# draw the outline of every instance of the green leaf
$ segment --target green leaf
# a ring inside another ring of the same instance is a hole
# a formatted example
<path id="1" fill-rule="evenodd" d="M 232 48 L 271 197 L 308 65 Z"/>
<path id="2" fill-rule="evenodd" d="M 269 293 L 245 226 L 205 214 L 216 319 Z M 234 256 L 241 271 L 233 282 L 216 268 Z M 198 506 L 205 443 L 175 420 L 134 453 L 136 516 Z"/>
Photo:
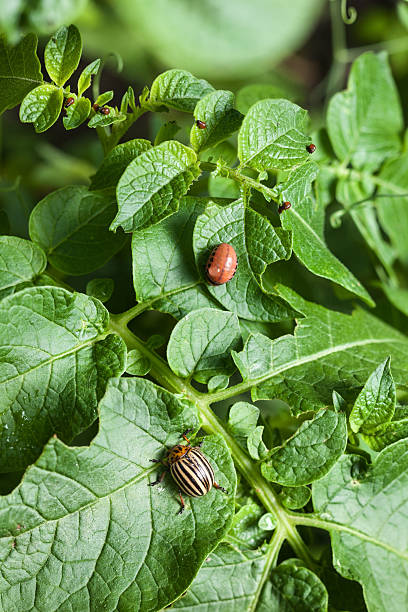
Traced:
<path id="1" fill-rule="evenodd" d="M 278 523 L 278 522 L 275 516 L 271 513 L 264 513 L 258 522 L 258 526 L 262 529 L 266 531 L 272 531 L 277 527 Z"/>
<path id="2" fill-rule="evenodd" d="M 363 54 L 355 60 L 350 73 L 347 90 L 336 94 L 329 103 L 327 118 L 329 136 L 337 157 L 342 161 L 344 166 L 351 162 L 354 167 L 376 170 L 384 160 L 401 150 L 399 134 L 403 126 L 402 115 L 398 92 L 391 73 L 385 52 L 377 55 L 370 52 Z"/>
<path id="3" fill-rule="evenodd" d="M 119 122 L 126 121 L 127 115 L 118 111 L 114 108 L 109 106 L 105 106 L 110 112 L 106 115 L 99 113 L 95 113 L 88 122 L 88 127 L 92 128 L 101 127 L 105 127 Z"/>
<path id="4" fill-rule="evenodd" d="M 203 308 L 192 312 L 177 323 L 171 334 L 167 348 L 167 357 L 169 365 L 176 374 L 184 378 L 192 376 L 197 380 L 204 383 L 217 374 L 231 374 L 235 369 L 229 352 L 241 344 L 241 335 L 237 317 L 232 313 L 210 308 Z"/>
<path id="5" fill-rule="evenodd" d="M 149 372 L 151 368 L 151 364 L 149 359 L 142 353 L 137 349 L 133 349 L 128 352 L 127 356 L 126 365 L 126 373 L 137 376 L 145 376 Z"/>
<path id="6" fill-rule="evenodd" d="M 177 318 L 182 318 L 191 311 L 199 308 L 210 307 L 218 308 L 218 304 L 213 299 L 202 284 L 195 263 L 192 245 L 192 236 L 195 222 L 198 215 L 202 213 L 208 200 L 203 198 L 195 198 L 187 196 L 181 199 L 177 213 L 164 219 L 156 225 L 134 232 L 132 240 L 133 278 L 137 302 L 150 301 L 154 305 L 155 309 L 170 313 Z"/>
<path id="7" fill-rule="evenodd" d="M 408 316 L 408 289 L 404 289 L 397 287 L 395 287 L 382 282 L 381 287 L 388 299 L 392 304 L 396 308 L 405 315 Z"/>
<path id="8" fill-rule="evenodd" d="M 360 297 L 371 306 L 375 304 L 363 286 L 354 276 L 331 252 L 327 246 L 316 222 L 319 218 L 319 212 L 317 202 L 310 197 L 311 182 L 317 177 L 318 167 L 314 162 L 308 162 L 297 168 L 291 173 L 281 189 L 283 200 L 291 202 L 292 207 L 281 215 L 282 228 L 293 232 L 293 249 L 301 262 L 313 273 L 328 279 L 342 286 L 352 293 Z"/>
<path id="9" fill-rule="evenodd" d="M 30 285 L 45 269 L 47 261 L 43 250 L 36 245 L 27 240 L 12 236 L 0 236 L 0 299 Z"/>
<path id="10" fill-rule="evenodd" d="M 126 238 L 122 234 L 114 235 L 107 229 L 115 211 L 115 204 L 112 198 L 95 192 L 89 192 L 85 186 L 68 186 L 51 193 L 38 203 L 31 213 L 29 227 L 30 237 L 44 249 L 51 264 L 59 270 L 67 274 L 76 275 L 86 274 L 95 270 L 100 267 L 113 256 L 124 245 Z"/>
<path id="11" fill-rule="evenodd" d="M 67 116 L 63 117 L 63 122 L 64 126 L 67 130 L 74 129 L 78 127 L 85 121 L 86 121 L 91 111 L 91 101 L 87 98 L 78 98 L 74 103 L 66 109 Z"/>
<path id="12" fill-rule="evenodd" d="M 230 408 L 228 422 L 228 428 L 234 437 L 243 448 L 247 449 L 247 439 L 250 434 L 257 426 L 259 415 L 259 408 L 247 402 L 237 402 Z"/>
<path id="13" fill-rule="evenodd" d="M 179 200 L 188 190 L 190 186 L 200 173 L 196 155 L 193 150 L 176 141 L 166 141 L 160 145 L 142 153 L 130 163 L 122 175 L 117 187 L 118 213 L 111 225 L 112 230 L 122 227 L 125 231 L 130 232 L 152 225 L 177 211 L 179 204 Z"/>
<path id="14" fill-rule="evenodd" d="M 110 278 L 95 278 L 88 282 L 86 286 L 86 294 L 98 299 L 103 303 L 108 301 L 111 297 L 113 293 L 114 287 L 114 281 Z"/>
<path id="15" fill-rule="evenodd" d="M 188 112 L 193 112 L 198 101 L 207 94 L 215 90 L 208 82 L 203 79 L 198 79 L 189 72 L 184 70 L 172 69 L 159 75 L 154 81 L 151 88 L 149 103 L 155 105 L 165 105 L 178 110 Z"/>
<path id="16" fill-rule="evenodd" d="M 325 586 L 313 572 L 305 567 L 299 566 L 289 560 L 280 565 L 271 572 L 270 580 L 266 582 L 257 608 L 257 612 L 269 612 L 273 610 L 281 612 L 326 612 L 328 608 L 328 595 Z"/>
<path id="17" fill-rule="evenodd" d="M 267 449 L 262 439 L 263 432 L 264 430 L 264 426 L 256 426 L 249 434 L 247 440 L 247 449 L 249 454 L 253 459 L 258 460 L 264 459 L 267 454 Z"/>
<path id="18" fill-rule="evenodd" d="M 383 228 L 388 235 L 395 250 L 398 255 L 404 263 L 408 263 L 408 246 L 406 240 L 401 240 L 401 236 L 405 236 L 408 229 L 408 179 L 406 175 L 406 169 L 408 161 L 408 152 L 391 161 L 390 161 L 383 166 L 379 175 L 379 180 L 381 184 L 377 192 L 379 196 L 375 202 L 380 222 Z"/>
<path id="19" fill-rule="evenodd" d="M 297 510 L 303 508 L 309 501 L 311 497 L 311 490 L 306 486 L 292 487 L 288 487 L 284 486 L 279 494 L 279 498 L 283 506 L 289 509 L 293 510 Z"/>
<path id="20" fill-rule="evenodd" d="M 90 190 L 105 189 L 115 187 L 126 168 L 134 159 L 147 150 L 151 149 L 151 144 L 148 140 L 140 139 L 134 139 L 121 144 L 117 145 L 105 158 L 95 174 L 91 178 Z"/>
<path id="21" fill-rule="evenodd" d="M 158 468 L 149 461 L 151 457 L 163 455 L 168 444 L 176 444 L 184 429 L 199 426 L 194 406 L 142 379 L 113 379 L 100 405 L 101 424 L 99 432 L 89 447 L 68 448 L 57 439 L 52 439 L 35 465 L 29 468 L 20 487 L 0 500 L 2 569 L 7 579 L 2 582 L 2 605 L 7 609 L 25 609 L 36 592 L 36 606 L 48 612 L 57 612 L 67 605 L 74 610 L 136 610 L 150 612 L 163 608 L 183 593 L 192 581 L 201 565 L 229 528 L 233 511 L 233 498 L 213 489 L 204 497 L 188 499 L 183 517 L 178 515 L 177 488 L 170 478 L 161 488 L 147 488 Z M 207 436 L 201 449 L 212 463 L 217 480 L 235 492 L 235 472 L 227 447 L 220 436 Z M 57 585 L 51 576 L 64 576 L 63 582 Z M 22 554 L 28 545 L 31 553 Z M 17 543 L 10 552 L 12 539 Z M 20 589 L 23 574 L 25 588 Z"/>
<path id="22" fill-rule="evenodd" d="M 207 384 L 209 393 L 213 393 L 217 391 L 226 389 L 228 387 L 229 381 L 229 376 L 225 375 L 215 375 L 208 380 Z"/>
<path id="23" fill-rule="evenodd" d="M 317 413 L 313 419 L 303 422 L 295 434 L 285 441 L 281 447 L 272 450 L 269 457 L 261 466 L 262 475 L 268 480 L 287 486 L 297 486 L 309 484 L 325 475 L 333 466 L 345 450 L 347 439 L 347 430 L 346 417 L 344 413 L 338 413 L 328 409 L 323 409 Z"/>
<path id="24" fill-rule="evenodd" d="M 308 123 L 308 112 L 289 101 L 281 99 L 267 99 L 260 101 L 252 106 L 245 117 L 238 135 L 238 155 L 242 165 L 260 170 L 281 169 L 287 169 L 297 165 L 307 159 L 309 155 L 305 146 L 310 143 L 310 138 L 305 133 Z"/>
<path id="25" fill-rule="evenodd" d="M 303 300 L 289 289 L 280 285 L 277 289 L 282 296 L 307 317 L 299 320 L 294 335 L 285 335 L 273 340 L 261 334 L 250 335 L 241 353 L 232 353 L 247 388 L 251 388 L 253 400 L 280 397 L 287 400 L 295 413 L 319 408 L 332 403 L 333 388 L 346 398 L 364 384 L 379 360 L 391 355 L 394 366 L 393 373 L 396 384 L 407 389 L 408 351 L 408 338 L 362 309 L 355 310 L 351 316 L 327 309 Z"/>
<path id="26" fill-rule="evenodd" d="M 165 123 L 161 126 L 155 138 L 154 143 L 154 147 L 168 140 L 172 140 L 177 133 L 181 129 L 179 125 L 173 120 Z"/>
<path id="27" fill-rule="evenodd" d="M 81 294 L 72 294 L 62 288 L 50 287 L 33 287 L 7 297 L 0 303 L 0 338 L 2 347 L 0 357 L 2 375 L 0 383 L 1 411 L 0 415 L 2 426 L 0 437 L 0 471 L 11 471 L 22 468 L 37 458 L 45 442 L 55 432 L 67 441 L 86 428 L 96 419 L 96 403 L 103 395 L 108 377 L 120 374 L 124 370 L 125 347 L 123 341 L 116 335 L 107 335 L 108 313 L 99 301 Z"/>
<path id="28" fill-rule="evenodd" d="M 394 444 L 379 454 L 375 462 L 368 467 L 363 465 L 361 457 L 354 455 L 344 456 L 327 476 L 313 485 L 313 500 L 315 511 L 329 523 L 333 523 L 331 534 L 333 553 L 333 565 L 342 576 L 362 583 L 367 609 L 384 611 L 405 610 L 407 601 L 406 578 L 408 567 L 407 540 L 408 482 L 408 442 L 405 440 Z"/>
<path id="29" fill-rule="evenodd" d="M 263 510 L 258 504 L 249 502 L 247 503 L 238 510 L 234 516 L 230 532 L 231 536 L 239 541 L 243 547 L 247 548 L 251 547 L 255 548 L 261 545 L 269 534 L 264 529 L 259 526 L 259 522 L 263 514 Z"/>
<path id="30" fill-rule="evenodd" d="M 234 94 L 229 91 L 217 90 L 208 94 L 198 102 L 194 110 L 194 118 L 205 123 L 206 127 L 202 130 L 194 123 L 190 133 L 190 141 L 193 149 L 197 152 L 210 148 L 225 140 L 239 128 L 242 122 L 242 115 L 238 111 L 234 109 Z"/>
<path id="31" fill-rule="evenodd" d="M 396 401 L 396 390 L 390 367 L 390 357 L 378 366 L 370 376 L 356 400 L 350 415 L 349 420 L 350 426 L 353 432 L 373 433 L 391 420 L 394 414 Z"/>
<path id="32" fill-rule="evenodd" d="M 237 272 L 230 281 L 222 285 L 214 286 L 207 283 L 207 289 L 214 298 L 227 309 L 246 319 L 260 321 L 277 321 L 292 317 L 293 313 L 281 300 L 267 293 L 261 286 L 259 280 L 268 264 L 283 259 L 288 259 L 291 254 L 291 234 L 279 228 L 274 228 L 267 219 L 251 209 L 246 208 L 242 199 L 226 206 L 220 206 L 210 202 L 205 211 L 196 221 L 193 238 L 193 246 L 198 268 L 204 272 L 205 265 L 214 247 L 223 242 L 231 244 L 235 250 L 238 260 Z"/>
<path id="33" fill-rule="evenodd" d="M 245 86 L 239 89 L 236 95 L 236 107 L 241 113 L 246 114 L 253 105 L 261 100 L 273 98 L 287 98 L 292 99 L 294 91 L 293 85 L 290 93 L 291 85 L 276 84 L 270 83 L 254 83 Z"/>
<path id="34" fill-rule="evenodd" d="M 363 440 L 375 451 L 380 451 L 397 441 L 408 438 L 408 418 L 390 422 L 379 428 L 373 434 L 363 433 L 362 436 Z"/>
<path id="35" fill-rule="evenodd" d="M 57 120 L 61 111 L 63 100 L 63 90 L 58 88 L 53 85 L 45 83 L 33 89 L 26 95 L 21 104 L 19 113 L 20 121 L 24 123 L 33 123 L 36 132 L 39 133 L 43 132 L 50 128 Z"/>
<path id="36" fill-rule="evenodd" d="M 78 30 L 73 24 L 68 27 L 63 26 L 54 34 L 48 42 L 45 48 L 44 55 L 45 66 L 49 75 L 56 85 L 63 86 L 77 68 L 82 54 L 82 43 L 80 34 Z"/>
<path id="37" fill-rule="evenodd" d="M 82 72 L 78 80 L 78 96 L 82 96 L 83 93 L 90 87 L 91 83 L 91 79 L 92 75 L 96 75 L 98 72 L 100 67 L 101 61 L 100 59 L 96 59 L 85 67 Z"/>
<path id="38" fill-rule="evenodd" d="M 109 90 L 98 95 L 98 96 L 94 102 L 100 106 L 102 106 L 106 104 L 113 99 L 114 95 L 114 94 L 113 90 Z"/>
<path id="39" fill-rule="evenodd" d="M 43 82 L 40 62 L 37 56 L 37 37 L 33 34 L 27 34 L 14 48 L 7 45 L 4 36 L 0 36 L 0 115 L 6 110 L 14 107 L 20 103 L 29 92 Z"/>
<path id="40" fill-rule="evenodd" d="M 229 543 L 221 543 L 209 556 L 200 569 L 191 586 L 185 595 L 175 602 L 171 609 L 182 609 L 192 612 L 212 609 L 222 612 L 241 612 L 245 610 L 255 609 L 258 596 L 258 592 L 266 562 L 266 556 L 259 551 L 247 549 L 241 550 Z"/>

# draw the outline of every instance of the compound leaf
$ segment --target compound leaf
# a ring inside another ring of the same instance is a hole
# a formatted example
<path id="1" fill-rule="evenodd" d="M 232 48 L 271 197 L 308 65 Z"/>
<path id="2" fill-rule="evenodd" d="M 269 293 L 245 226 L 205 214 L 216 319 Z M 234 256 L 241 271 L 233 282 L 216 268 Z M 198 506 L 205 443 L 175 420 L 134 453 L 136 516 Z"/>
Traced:
<path id="1" fill-rule="evenodd" d="M 207 436 L 201 449 L 212 463 L 217 479 L 231 491 L 231 497 L 213 489 L 200 499 L 189 499 L 183 516 L 178 515 L 177 487 L 170 480 L 161 488 L 148 488 L 158 470 L 150 461 L 150 457 L 163 456 L 167 445 L 176 443 L 185 429 L 200 426 L 194 406 L 143 379 L 111 379 L 100 407 L 100 431 L 89 447 L 69 448 L 57 439 L 51 439 L 38 460 L 27 472 L 21 485 L 11 494 L 0 499 L 0 555 L 2 560 L 1 605 L 4 610 L 23 609 L 35 605 L 38 609 L 54 612 L 68 606 L 76 610 L 136 610 L 150 612 L 163 608 L 183 593 L 190 584 L 204 560 L 225 534 L 230 525 L 234 507 L 235 473 L 229 452 L 221 436 Z M 65 576 L 61 584 L 53 576 Z M 24 588 L 20 587 L 24 574 Z"/>
<path id="2" fill-rule="evenodd" d="M 95 192 L 89 192 L 85 186 L 68 186 L 51 193 L 38 203 L 31 213 L 29 227 L 30 237 L 44 249 L 51 264 L 56 268 L 67 274 L 76 275 L 82 275 L 91 272 L 100 267 L 114 255 L 124 244 L 126 237 L 122 234 L 115 235 L 108 230 L 111 221 L 115 213 L 115 203 L 111 197 Z"/>
<path id="3" fill-rule="evenodd" d="M 96 405 L 104 392 L 107 379 L 122 373 L 124 368 L 125 348 L 123 341 L 116 335 L 107 335 L 109 314 L 99 301 L 81 294 L 72 294 L 64 289 L 55 287 L 36 287 L 26 289 L 4 299 L 0 305 L 0 371 L 1 422 L 0 443 L 0 471 L 12 471 L 23 468 L 38 457 L 44 444 L 54 432 L 68 442 L 78 433 L 89 426 L 96 419 Z"/>
<path id="4" fill-rule="evenodd" d="M 238 137 L 238 155 L 242 165 L 260 170 L 281 169 L 288 169 L 305 161 L 309 155 L 305 147 L 310 143 L 310 138 L 305 135 L 308 122 L 308 115 L 306 111 L 290 101 L 282 99 L 266 99 L 258 102 L 250 108 L 243 121 Z"/>
<path id="5" fill-rule="evenodd" d="M 263 476 L 268 480 L 287 486 L 297 486 L 309 484 L 325 475 L 332 467 L 343 453 L 347 442 L 347 433 L 346 414 L 324 409 L 317 412 L 313 419 L 303 422 L 293 436 L 286 440 L 282 446 L 271 451 L 268 458 L 261 466 Z"/>
<path id="6" fill-rule="evenodd" d="M 6 110 L 14 107 L 21 102 L 26 95 L 43 81 L 40 62 L 37 56 L 37 37 L 33 34 L 28 34 L 14 47 L 9 47 L 6 43 L 5 36 L 0 36 L 0 115 Z"/>
<path id="7" fill-rule="evenodd" d="M 47 262 L 44 251 L 38 246 L 27 240 L 13 236 L 0 236 L 0 299 L 30 285 L 31 281 L 37 278 L 45 269 Z"/>
<path id="8" fill-rule="evenodd" d="M 151 88 L 149 103 L 156 105 L 165 105 L 178 110 L 188 112 L 193 112 L 198 101 L 207 94 L 215 90 L 208 82 L 203 79 L 198 79 L 189 72 L 184 70 L 172 69 L 159 75 L 154 81 Z"/>
<path id="9" fill-rule="evenodd" d="M 238 319 L 233 313 L 209 308 L 203 308 L 190 313 L 176 324 L 171 334 L 167 348 L 167 359 L 172 370 L 178 375 L 184 378 L 192 376 L 200 382 L 206 383 L 211 377 L 217 374 L 231 374 L 234 370 L 234 365 L 230 356 L 230 351 L 236 349 L 241 343 L 241 334 Z"/>
<path id="10" fill-rule="evenodd" d="M 269 294 L 262 288 L 259 280 L 267 265 L 281 259 L 288 259 L 291 254 L 291 234 L 279 228 L 274 228 L 267 219 L 251 209 L 245 207 L 242 199 L 226 206 L 221 206 L 210 202 L 205 211 L 196 221 L 193 237 L 193 246 L 198 267 L 203 270 L 213 248 L 223 242 L 233 245 L 238 259 L 237 271 L 233 278 L 225 284 L 217 286 L 207 285 L 208 290 L 215 299 L 226 308 L 243 318 L 258 321 L 276 321 L 292 317 L 294 313 L 280 299 Z"/>
<path id="11" fill-rule="evenodd" d="M 408 571 L 407 519 L 408 511 L 408 441 L 404 440 L 392 445 L 380 453 L 374 463 L 370 466 L 364 465 L 361 456 L 353 455 L 343 456 L 328 475 L 313 485 L 313 500 L 315 511 L 325 518 L 327 524 L 333 522 L 333 530 L 330 531 L 333 551 L 333 565 L 342 576 L 360 582 L 363 587 L 365 600 L 369 610 L 393 611 L 407 608 L 406 576 Z"/>
<path id="12" fill-rule="evenodd" d="M 49 75 L 55 84 L 62 87 L 78 66 L 82 51 L 82 43 L 80 34 L 78 30 L 73 24 L 68 27 L 63 26 L 54 34 L 48 42 L 45 48 L 44 55 L 45 66 Z"/>
<path id="13" fill-rule="evenodd" d="M 193 181 L 199 176 L 200 171 L 195 152 L 191 149 L 176 141 L 167 141 L 155 147 L 142 153 L 129 164 L 119 181 L 117 188 L 118 212 L 110 227 L 114 230 L 121 226 L 128 233 L 154 224 L 177 211 L 180 198 L 185 195 Z"/>

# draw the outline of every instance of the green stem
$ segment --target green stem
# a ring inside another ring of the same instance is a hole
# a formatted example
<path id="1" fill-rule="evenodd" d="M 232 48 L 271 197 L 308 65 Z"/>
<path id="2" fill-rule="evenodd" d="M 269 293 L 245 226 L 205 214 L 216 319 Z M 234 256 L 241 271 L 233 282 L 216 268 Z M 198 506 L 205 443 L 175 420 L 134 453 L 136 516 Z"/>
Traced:
<path id="1" fill-rule="evenodd" d="M 281 200 L 277 191 L 275 188 L 270 188 L 262 184 L 262 183 L 243 174 L 237 169 L 230 168 L 226 166 L 220 166 L 214 163 L 201 161 L 200 166 L 203 171 L 209 171 L 211 172 L 216 171 L 218 175 L 227 178 L 229 178 L 237 182 L 242 186 L 252 188 L 262 193 L 268 201 L 273 201 L 279 204 Z"/>
<path id="2" fill-rule="evenodd" d="M 272 537 L 267 550 L 265 564 L 262 573 L 260 581 L 251 603 L 248 608 L 248 612 L 253 612 L 257 609 L 260 596 L 265 583 L 269 576 L 271 569 L 275 567 L 281 547 L 285 538 L 285 533 L 279 526 L 275 531 Z"/>
<path id="3" fill-rule="evenodd" d="M 120 315 L 111 315 L 110 331 L 120 334 L 129 349 L 136 349 L 149 359 L 151 366 L 150 374 L 160 385 L 173 392 L 181 394 L 195 404 L 200 414 L 203 428 L 210 433 L 222 435 L 227 444 L 237 467 L 267 510 L 276 516 L 286 538 L 297 555 L 307 563 L 312 568 L 314 564 L 307 548 L 298 533 L 295 526 L 286 518 L 286 512 L 280 504 L 273 490 L 262 477 L 257 466 L 249 458 L 210 408 L 209 402 L 214 400 L 213 395 L 209 396 L 197 391 L 184 380 L 174 374 L 163 359 L 152 351 L 124 325 Z"/>

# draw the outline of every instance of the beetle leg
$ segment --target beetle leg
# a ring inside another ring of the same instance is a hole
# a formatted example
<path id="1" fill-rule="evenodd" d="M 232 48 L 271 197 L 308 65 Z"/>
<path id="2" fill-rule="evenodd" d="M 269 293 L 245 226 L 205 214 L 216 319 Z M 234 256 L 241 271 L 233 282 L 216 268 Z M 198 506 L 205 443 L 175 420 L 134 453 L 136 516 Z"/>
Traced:
<path id="1" fill-rule="evenodd" d="M 179 495 L 180 499 L 181 507 L 177 514 L 182 514 L 185 508 L 185 503 L 180 490 L 179 491 Z"/>
<path id="2" fill-rule="evenodd" d="M 187 438 L 187 434 L 193 431 L 193 429 L 191 428 L 183 432 L 182 437 L 182 438 L 190 444 L 190 440 Z"/>
<path id="3" fill-rule="evenodd" d="M 214 488 L 216 488 L 216 489 L 221 491 L 226 494 L 228 494 L 228 491 L 223 487 L 219 485 L 215 482 L 213 484 Z"/>
<path id="4" fill-rule="evenodd" d="M 163 480 L 166 474 L 166 471 L 163 471 L 159 478 L 156 481 L 149 483 L 148 482 L 148 486 L 154 486 L 161 483 Z"/>

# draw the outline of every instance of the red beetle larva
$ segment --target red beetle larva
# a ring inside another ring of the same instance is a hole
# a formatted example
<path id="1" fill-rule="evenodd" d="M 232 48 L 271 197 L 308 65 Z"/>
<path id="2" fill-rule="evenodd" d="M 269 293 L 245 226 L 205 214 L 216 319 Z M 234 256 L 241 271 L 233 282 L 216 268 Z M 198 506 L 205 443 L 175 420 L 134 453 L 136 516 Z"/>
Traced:
<path id="1" fill-rule="evenodd" d="M 214 285 L 218 285 L 225 284 L 233 278 L 237 268 L 237 256 L 233 247 L 230 244 L 222 243 L 214 248 L 206 264 L 206 275 L 209 282 Z"/>

